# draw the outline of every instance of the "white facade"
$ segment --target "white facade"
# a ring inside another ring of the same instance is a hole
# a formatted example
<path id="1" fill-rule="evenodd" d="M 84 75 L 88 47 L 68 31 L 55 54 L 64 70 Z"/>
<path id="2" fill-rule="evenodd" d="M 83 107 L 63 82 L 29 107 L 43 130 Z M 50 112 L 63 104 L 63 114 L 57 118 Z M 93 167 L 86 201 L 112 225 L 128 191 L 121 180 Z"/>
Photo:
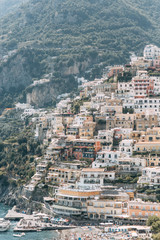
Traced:
<path id="1" fill-rule="evenodd" d="M 144 58 L 146 59 L 150 59 L 151 60 L 155 59 L 160 56 L 160 48 L 156 47 L 158 46 L 152 45 L 146 45 L 144 49 Z"/>
<path id="2" fill-rule="evenodd" d="M 151 76 L 150 79 L 151 80 L 154 82 L 154 93 L 155 95 L 159 95 L 160 93 L 160 77 L 158 76 Z"/>
<path id="3" fill-rule="evenodd" d="M 147 167 L 142 170 L 142 175 L 143 176 L 139 177 L 138 184 L 141 185 L 147 184 L 152 185 L 159 185 L 160 183 L 160 167 Z"/>
<path id="4" fill-rule="evenodd" d="M 128 156 L 131 156 L 133 152 L 133 140 L 131 139 L 125 139 L 121 141 L 119 145 L 119 151 Z"/>
<path id="5" fill-rule="evenodd" d="M 70 111 L 71 105 L 71 100 L 72 99 L 68 98 L 64 100 L 61 100 L 56 106 L 57 112 L 62 113 L 68 113 L 66 112 Z"/>
<path id="6" fill-rule="evenodd" d="M 111 143 L 113 141 L 113 137 L 114 131 L 112 130 L 99 130 L 98 132 L 98 136 L 95 136 L 95 139 L 105 141 L 108 143 Z"/>
<path id="7" fill-rule="evenodd" d="M 118 92 L 121 93 L 128 93 L 131 95 L 129 96 L 134 96 L 134 92 L 133 83 L 132 81 L 128 82 L 118 82 Z"/>
<path id="8" fill-rule="evenodd" d="M 86 120 L 86 116 L 78 115 L 76 115 L 72 123 L 72 125 L 77 126 L 83 126 L 83 122 Z"/>
<path id="9" fill-rule="evenodd" d="M 120 157 L 121 153 L 120 151 L 101 151 L 97 153 L 96 160 L 92 163 L 92 167 L 95 168 L 105 167 L 109 166 L 113 166 L 117 165 L 117 159 Z"/>
<path id="10" fill-rule="evenodd" d="M 147 110 L 152 111 L 156 112 L 154 113 L 159 113 L 160 109 L 160 99 L 156 98 L 138 98 L 140 99 L 136 99 L 134 100 L 135 110 L 134 108 L 135 113 L 137 113 L 146 112 Z"/>
<path id="11" fill-rule="evenodd" d="M 115 178 L 115 172 L 111 171 L 105 171 L 105 169 L 101 168 L 86 168 L 82 170 L 81 173 L 80 179 L 78 183 L 78 187 L 80 187 L 82 189 L 94 189 L 92 188 L 96 187 L 100 188 L 99 187 L 104 185 L 104 179 L 109 180 L 114 180 Z"/>
<path id="12" fill-rule="evenodd" d="M 134 171 L 142 171 L 142 169 L 146 167 L 146 159 L 138 158 L 126 157 L 122 157 L 124 158 L 119 158 L 118 161 L 118 167 L 119 171 L 129 171 L 127 172 Z"/>
<path id="13" fill-rule="evenodd" d="M 130 98 L 125 98 L 123 101 L 123 108 L 126 108 L 131 109 L 129 108 L 134 109 L 134 98 L 132 97 L 128 97 Z"/>
<path id="14" fill-rule="evenodd" d="M 120 127 L 118 132 L 117 130 L 118 128 L 114 128 L 114 131 L 115 129 L 117 133 L 122 136 L 122 139 L 130 139 L 131 132 L 134 130 L 131 128 L 121 128 Z"/>

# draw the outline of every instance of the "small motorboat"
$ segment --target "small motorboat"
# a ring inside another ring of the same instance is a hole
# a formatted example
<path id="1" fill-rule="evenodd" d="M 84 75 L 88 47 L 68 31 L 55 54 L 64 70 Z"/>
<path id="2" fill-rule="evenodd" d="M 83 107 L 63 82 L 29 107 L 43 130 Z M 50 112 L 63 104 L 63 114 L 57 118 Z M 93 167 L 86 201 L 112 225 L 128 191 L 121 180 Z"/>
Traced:
<path id="1" fill-rule="evenodd" d="M 4 218 L 0 218 L 0 232 L 3 232 L 8 230 L 10 226 L 10 221 L 5 220 Z"/>
<path id="2" fill-rule="evenodd" d="M 13 234 L 14 237 L 20 237 L 25 236 L 25 233 L 20 233 L 22 234 Z"/>

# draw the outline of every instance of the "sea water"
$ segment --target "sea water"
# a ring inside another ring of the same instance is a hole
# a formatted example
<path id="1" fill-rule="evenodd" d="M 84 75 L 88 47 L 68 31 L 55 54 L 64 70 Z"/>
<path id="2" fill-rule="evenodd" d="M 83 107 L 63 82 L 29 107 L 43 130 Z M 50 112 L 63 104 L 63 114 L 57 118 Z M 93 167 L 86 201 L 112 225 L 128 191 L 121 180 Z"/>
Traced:
<path id="1" fill-rule="evenodd" d="M 32 232 L 27 232 L 26 231 L 25 236 L 19 237 L 14 237 L 13 235 L 14 233 L 13 230 L 17 223 L 16 221 L 11 221 L 11 225 L 9 230 L 6 232 L 0 232 L 0 240 L 14 240 L 18 239 L 25 240 L 49 240 L 58 239 L 57 237 L 57 233 L 54 231 L 50 231 Z M 9 209 L 10 208 L 5 205 L 0 203 L 0 218 L 4 218 L 7 213 Z M 14 234 L 21 234 L 18 232 Z"/>

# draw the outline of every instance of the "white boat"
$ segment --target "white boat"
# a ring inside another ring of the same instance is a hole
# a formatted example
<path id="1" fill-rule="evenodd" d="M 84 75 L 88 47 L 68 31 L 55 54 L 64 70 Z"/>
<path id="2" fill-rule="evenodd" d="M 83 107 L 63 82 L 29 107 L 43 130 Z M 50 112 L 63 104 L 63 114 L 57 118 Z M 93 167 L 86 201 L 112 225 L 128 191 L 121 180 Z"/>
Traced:
<path id="1" fill-rule="evenodd" d="M 0 218 L 0 232 L 3 232 L 8 230 L 10 226 L 10 221 L 3 219 L 5 218 Z"/>
<path id="2" fill-rule="evenodd" d="M 13 234 L 14 237 L 20 237 L 25 236 L 25 233 L 20 233 L 22 234 Z"/>

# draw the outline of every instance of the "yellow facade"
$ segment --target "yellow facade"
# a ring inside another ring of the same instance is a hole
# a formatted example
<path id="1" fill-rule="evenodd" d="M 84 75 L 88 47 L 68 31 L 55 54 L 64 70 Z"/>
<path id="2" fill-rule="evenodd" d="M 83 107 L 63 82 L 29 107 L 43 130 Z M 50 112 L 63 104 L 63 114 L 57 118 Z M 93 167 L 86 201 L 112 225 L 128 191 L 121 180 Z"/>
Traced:
<path id="1" fill-rule="evenodd" d="M 88 200 L 87 203 L 87 207 L 88 217 L 91 219 L 105 219 L 109 216 L 120 216 L 124 213 L 127 213 L 127 203 L 114 201 L 110 201 L 103 199 L 99 199 L 97 200 Z"/>
<path id="2" fill-rule="evenodd" d="M 96 123 L 94 122 L 90 122 L 86 121 L 88 122 L 84 122 L 83 126 L 80 128 L 79 129 L 79 135 L 81 139 L 93 139 L 94 137 L 94 132 Z"/>
<path id="3" fill-rule="evenodd" d="M 147 165 L 150 166 L 160 166 L 160 155 L 154 155 L 152 156 L 151 154 L 149 157 L 148 155 L 147 161 Z"/>
<path id="4" fill-rule="evenodd" d="M 80 171 L 79 170 L 67 169 L 54 168 L 50 168 L 49 171 L 48 175 L 46 179 L 47 182 L 54 183 L 58 183 L 58 184 L 62 183 L 75 182 L 80 175 Z"/>
<path id="5" fill-rule="evenodd" d="M 160 142 L 139 142 L 135 144 L 135 149 L 134 149 L 137 153 L 150 152 L 159 152 L 160 150 Z"/>
<path id="6" fill-rule="evenodd" d="M 64 116 L 62 122 L 63 120 L 63 124 L 68 125 L 70 125 L 73 121 L 74 117 L 72 116 Z"/>

